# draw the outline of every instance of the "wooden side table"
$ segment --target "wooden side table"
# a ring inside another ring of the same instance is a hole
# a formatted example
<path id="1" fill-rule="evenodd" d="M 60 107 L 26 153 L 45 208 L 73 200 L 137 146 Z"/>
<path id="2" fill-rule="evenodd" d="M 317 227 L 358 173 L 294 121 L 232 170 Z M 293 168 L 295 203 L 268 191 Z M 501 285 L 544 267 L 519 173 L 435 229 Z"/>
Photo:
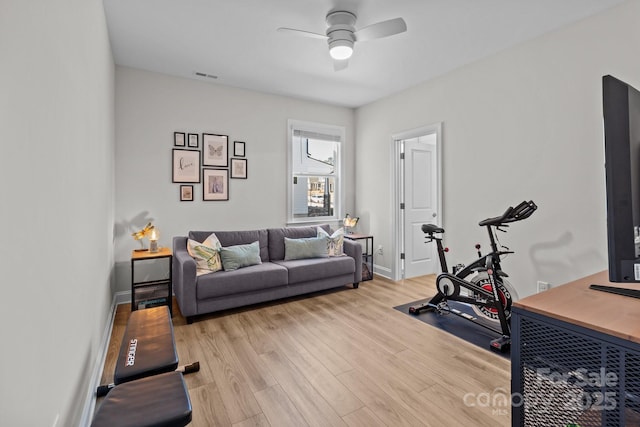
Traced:
<path id="1" fill-rule="evenodd" d="M 146 308 L 167 305 L 172 315 L 172 249 L 165 247 L 161 247 L 158 251 L 153 253 L 148 251 L 132 251 L 131 260 L 131 310 L 133 311 Z M 139 267 L 153 267 L 153 263 L 160 259 L 167 260 L 163 262 L 168 262 L 168 275 L 164 276 L 156 277 L 150 274 L 146 274 L 144 279 L 137 281 L 135 272 L 136 264 L 140 264 Z"/>
<path id="2" fill-rule="evenodd" d="M 364 234 L 353 233 L 343 235 L 346 238 L 355 241 L 364 240 L 364 245 L 362 257 L 363 257 L 362 280 L 363 281 L 373 280 L 373 250 L 374 246 L 373 241 L 373 236 Z"/>

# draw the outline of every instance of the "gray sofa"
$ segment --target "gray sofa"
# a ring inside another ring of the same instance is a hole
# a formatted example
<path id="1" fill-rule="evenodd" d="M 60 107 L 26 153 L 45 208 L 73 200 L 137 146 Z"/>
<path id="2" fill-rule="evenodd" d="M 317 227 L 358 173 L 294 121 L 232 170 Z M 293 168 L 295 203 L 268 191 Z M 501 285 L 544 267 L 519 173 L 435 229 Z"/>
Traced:
<path id="1" fill-rule="evenodd" d="M 300 238 L 317 237 L 317 226 L 309 226 L 237 231 L 190 231 L 188 236 L 173 237 L 173 253 L 172 278 L 173 290 L 181 312 L 190 324 L 195 316 L 222 310 L 353 284 L 354 289 L 358 287 L 362 274 L 362 249 L 359 243 L 344 239 L 344 256 L 335 257 L 285 260 L 285 247 L 284 238 Z M 223 247 L 259 242 L 261 263 L 231 271 L 221 271 L 196 276 L 196 263 L 187 250 L 187 238 L 202 242 L 213 232 L 215 233 Z M 330 228 L 327 224 L 319 226 L 330 234 Z"/>

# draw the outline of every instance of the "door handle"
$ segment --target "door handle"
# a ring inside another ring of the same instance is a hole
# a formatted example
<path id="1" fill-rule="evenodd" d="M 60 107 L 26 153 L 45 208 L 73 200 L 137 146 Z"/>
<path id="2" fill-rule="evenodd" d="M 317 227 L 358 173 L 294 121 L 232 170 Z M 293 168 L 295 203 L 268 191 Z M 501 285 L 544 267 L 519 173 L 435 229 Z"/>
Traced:
<path id="1" fill-rule="evenodd" d="M 433 219 L 434 218 L 438 215 L 434 212 L 433 214 L 432 214 Z"/>

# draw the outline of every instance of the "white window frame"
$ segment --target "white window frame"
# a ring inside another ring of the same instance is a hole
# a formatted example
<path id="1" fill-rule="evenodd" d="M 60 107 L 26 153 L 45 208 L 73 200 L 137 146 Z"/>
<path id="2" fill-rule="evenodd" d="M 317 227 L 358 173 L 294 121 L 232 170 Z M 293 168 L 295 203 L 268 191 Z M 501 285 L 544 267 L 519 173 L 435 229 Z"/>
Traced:
<path id="1" fill-rule="evenodd" d="M 289 119 L 287 123 L 288 155 L 287 194 L 287 224 L 313 223 L 330 222 L 340 221 L 343 217 L 344 201 L 344 191 L 343 178 L 344 174 L 343 163 L 345 136 L 345 127 L 297 120 Z M 300 130 L 306 132 L 339 137 L 337 156 L 335 167 L 335 181 L 337 196 L 334 200 L 334 209 L 333 216 L 312 217 L 304 218 L 295 218 L 293 210 L 293 180 L 294 176 L 293 167 L 293 156 L 294 130 Z"/>

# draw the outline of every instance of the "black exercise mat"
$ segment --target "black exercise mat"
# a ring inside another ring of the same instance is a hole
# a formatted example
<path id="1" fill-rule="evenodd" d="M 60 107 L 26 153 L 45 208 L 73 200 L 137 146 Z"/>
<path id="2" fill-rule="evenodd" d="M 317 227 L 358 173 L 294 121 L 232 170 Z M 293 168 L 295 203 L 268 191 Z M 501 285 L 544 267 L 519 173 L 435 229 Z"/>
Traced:
<path id="1" fill-rule="evenodd" d="M 490 350 L 490 341 L 500 337 L 500 335 L 453 314 L 439 314 L 434 311 L 422 312 L 417 315 L 410 314 L 408 310 L 410 306 L 416 306 L 428 302 L 430 298 L 401 305 L 393 308 L 423 322 L 456 336 L 468 342 L 499 355 L 508 358 L 510 357 L 509 352 L 501 353 Z M 471 315 L 477 317 L 470 305 L 454 301 L 448 301 L 449 307 Z M 499 322 L 493 322 L 489 320 L 479 319 L 483 323 L 499 329 Z"/>

